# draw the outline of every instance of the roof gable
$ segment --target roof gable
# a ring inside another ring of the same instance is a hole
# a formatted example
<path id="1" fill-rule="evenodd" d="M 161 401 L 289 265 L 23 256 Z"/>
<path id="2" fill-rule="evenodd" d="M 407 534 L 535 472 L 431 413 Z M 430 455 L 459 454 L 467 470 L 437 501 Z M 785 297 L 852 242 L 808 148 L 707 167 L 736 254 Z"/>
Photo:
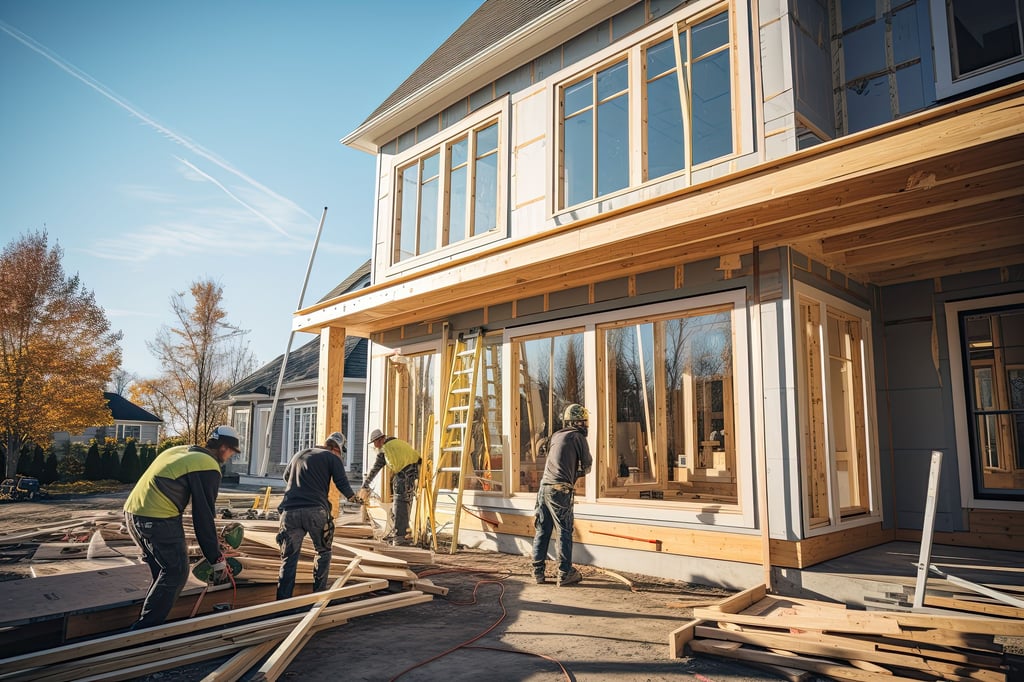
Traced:
<path id="1" fill-rule="evenodd" d="M 116 393 L 105 392 L 103 396 L 107 399 L 108 407 L 111 412 L 112 418 L 117 421 L 146 422 L 162 423 L 163 420 L 145 409 L 137 405 Z"/>

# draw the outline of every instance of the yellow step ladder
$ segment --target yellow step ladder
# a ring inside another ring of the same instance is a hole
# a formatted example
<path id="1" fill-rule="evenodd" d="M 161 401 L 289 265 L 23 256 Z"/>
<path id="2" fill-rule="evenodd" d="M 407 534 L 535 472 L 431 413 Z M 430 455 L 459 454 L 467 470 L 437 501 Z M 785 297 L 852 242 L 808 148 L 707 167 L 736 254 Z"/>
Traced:
<path id="1" fill-rule="evenodd" d="M 482 329 L 468 333 L 459 335 L 453 346 L 450 364 L 450 372 L 444 408 L 441 419 L 440 446 L 437 450 L 432 471 L 430 498 L 431 508 L 432 546 L 436 551 L 437 507 L 440 500 L 445 499 L 455 502 L 450 553 L 457 550 L 460 521 L 463 509 L 463 498 L 467 479 L 477 476 L 472 466 L 472 426 L 476 417 L 476 390 L 482 347 Z"/>

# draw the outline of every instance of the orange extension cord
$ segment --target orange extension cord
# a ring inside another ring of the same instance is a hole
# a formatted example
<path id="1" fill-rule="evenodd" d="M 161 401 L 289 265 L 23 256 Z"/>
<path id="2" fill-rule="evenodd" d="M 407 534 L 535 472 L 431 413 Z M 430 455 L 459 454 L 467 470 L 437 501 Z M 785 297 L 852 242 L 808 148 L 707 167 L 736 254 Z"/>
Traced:
<path id="1" fill-rule="evenodd" d="M 571 682 L 572 678 L 565 666 L 555 659 L 546 655 L 497 647 L 483 646 L 470 646 L 475 642 L 488 634 L 498 626 L 507 616 L 507 611 L 503 602 L 505 587 L 503 582 L 511 573 L 499 579 L 486 579 L 478 581 L 474 586 L 472 600 L 465 602 L 449 602 L 457 606 L 469 606 L 477 604 L 477 595 L 481 586 L 490 584 L 499 585 L 498 603 L 502 611 L 501 615 L 495 622 L 482 632 L 466 641 L 438 654 L 413 665 L 400 672 L 389 681 L 393 682 L 407 673 L 444 657 L 460 649 L 470 649 L 494 651 L 532 656 L 549 661 L 558 666 L 567 682 Z M 455 568 L 440 570 L 431 569 L 417 574 L 420 578 L 447 573 L 456 573 L 460 572 L 484 574 L 492 574 L 491 571 L 477 569 Z"/>

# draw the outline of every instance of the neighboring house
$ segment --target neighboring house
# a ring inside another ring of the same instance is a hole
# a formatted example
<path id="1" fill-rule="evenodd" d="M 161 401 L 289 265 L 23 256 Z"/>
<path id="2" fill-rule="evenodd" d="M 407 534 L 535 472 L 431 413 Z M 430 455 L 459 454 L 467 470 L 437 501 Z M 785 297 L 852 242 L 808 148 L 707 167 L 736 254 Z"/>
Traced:
<path id="1" fill-rule="evenodd" d="M 248 477 L 280 479 L 287 463 L 296 452 L 316 444 L 317 411 L 317 383 L 320 364 L 320 338 L 314 338 L 289 353 L 281 388 L 273 418 L 269 448 L 265 447 L 267 426 L 274 403 L 274 394 L 280 374 L 283 355 L 279 356 L 230 388 L 218 401 L 228 405 L 228 419 L 242 437 L 241 450 L 225 467 L 226 473 Z M 364 452 L 366 369 L 367 340 L 351 337 L 345 343 L 344 394 L 341 398 L 341 419 L 327 429 L 328 433 L 340 429 L 349 437 L 346 465 L 351 471 L 360 471 Z M 364 287 L 369 283 L 370 264 L 368 260 L 328 294 L 325 299 Z"/>
<path id="2" fill-rule="evenodd" d="M 90 427 L 80 434 L 71 434 L 67 432 L 55 432 L 52 437 L 54 442 L 75 443 L 87 443 L 94 438 L 101 443 L 108 437 L 113 438 L 122 443 L 128 438 L 132 438 L 139 443 L 158 443 L 163 422 L 160 418 L 116 393 L 105 392 L 104 396 L 114 421 L 113 425 Z"/>
<path id="3" fill-rule="evenodd" d="M 438 450 L 449 347 L 457 336 L 482 327 L 500 378 L 479 389 L 495 433 L 486 485 L 466 492 L 462 541 L 528 552 L 545 445 L 567 403 L 581 402 L 591 410 L 590 442 L 596 463 L 575 498 L 576 536 L 580 561 L 656 575 L 741 584 L 760 581 L 766 566 L 800 569 L 865 547 L 921 536 L 932 450 L 944 452 L 935 526 L 938 543 L 1024 550 L 1024 376 L 1024 63 L 1020 2 L 777 0 L 610 1 L 488 0 L 343 142 L 377 156 L 372 285 L 297 312 L 295 330 L 371 338 L 369 422 L 432 451 Z M 322 373 L 321 393 L 341 390 Z M 336 349 L 325 366 L 342 362 Z"/>

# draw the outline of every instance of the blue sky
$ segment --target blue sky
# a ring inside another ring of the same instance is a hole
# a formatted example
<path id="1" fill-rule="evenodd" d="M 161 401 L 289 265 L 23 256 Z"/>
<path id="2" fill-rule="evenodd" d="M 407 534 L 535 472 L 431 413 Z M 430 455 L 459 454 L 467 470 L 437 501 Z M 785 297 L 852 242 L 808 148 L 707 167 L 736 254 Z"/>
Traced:
<path id="1" fill-rule="evenodd" d="M 28 231 L 42 229 L 64 249 L 64 270 L 78 275 L 122 334 L 123 368 L 145 378 L 160 371 L 146 347 L 161 325 L 172 323 L 169 299 L 199 278 L 209 277 L 222 284 L 230 322 L 249 330 L 248 341 L 260 365 L 284 352 L 323 207 L 329 207 L 304 302 L 313 303 L 370 257 L 375 157 L 340 144 L 411 72 L 481 4 L 481 0 L 359 2 L 296 0 L 140 2 L 136 0 L 0 0 L 0 242 L 5 245 Z M 293 349 L 313 337 L 297 333 Z"/>

